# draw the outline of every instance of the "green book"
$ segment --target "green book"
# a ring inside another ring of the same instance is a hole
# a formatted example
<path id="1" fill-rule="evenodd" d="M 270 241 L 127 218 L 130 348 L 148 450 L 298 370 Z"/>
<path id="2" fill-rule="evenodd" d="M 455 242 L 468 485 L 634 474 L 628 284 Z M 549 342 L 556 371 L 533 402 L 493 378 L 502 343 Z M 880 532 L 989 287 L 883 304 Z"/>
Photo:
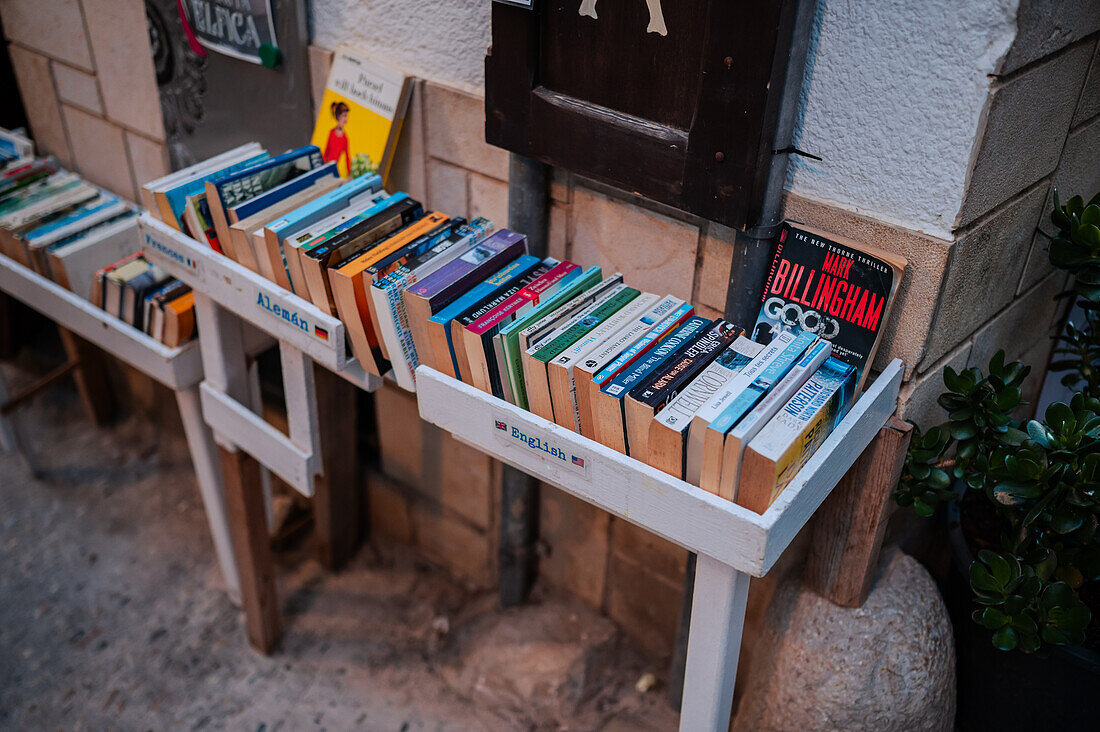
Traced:
<path id="1" fill-rule="evenodd" d="M 524 409 L 528 409 L 528 401 L 523 373 L 519 337 L 520 332 L 556 310 L 580 293 L 598 284 L 603 276 L 600 266 L 594 266 L 589 268 L 564 289 L 542 303 L 525 315 L 508 324 L 494 337 L 500 340 L 516 405 Z"/>

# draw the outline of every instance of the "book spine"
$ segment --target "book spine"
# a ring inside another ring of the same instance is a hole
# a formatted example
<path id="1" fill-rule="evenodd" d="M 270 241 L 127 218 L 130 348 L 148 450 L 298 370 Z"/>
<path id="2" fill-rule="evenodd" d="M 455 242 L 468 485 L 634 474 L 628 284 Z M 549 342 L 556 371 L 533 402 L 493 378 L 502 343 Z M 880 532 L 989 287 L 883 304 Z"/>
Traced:
<path id="1" fill-rule="evenodd" d="M 691 378 L 698 371 L 702 364 L 708 363 L 738 337 L 743 331 L 726 321 L 720 320 L 674 357 L 666 370 L 647 384 L 641 385 L 630 393 L 631 398 L 656 410 L 662 408 L 679 390 L 686 380 Z"/>
<path id="2" fill-rule="evenodd" d="M 644 359 L 612 380 L 601 388 L 604 393 L 620 398 L 624 397 L 644 379 L 654 369 L 660 366 L 666 359 L 670 358 L 691 339 L 711 323 L 708 319 L 697 316 L 693 316 L 678 329 L 655 346 Z"/>

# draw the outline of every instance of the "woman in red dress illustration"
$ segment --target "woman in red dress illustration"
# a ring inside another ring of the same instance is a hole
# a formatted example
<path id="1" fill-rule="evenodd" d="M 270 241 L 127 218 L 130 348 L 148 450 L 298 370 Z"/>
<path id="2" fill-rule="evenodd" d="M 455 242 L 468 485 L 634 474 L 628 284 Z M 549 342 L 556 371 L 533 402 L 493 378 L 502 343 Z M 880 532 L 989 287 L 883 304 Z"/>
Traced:
<path id="1" fill-rule="evenodd" d="M 340 158 L 344 156 L 347 173 L 350 174 L 351 168 L 351 159 L 347 134 L 344 128 L 348 121 L 349 109 L 348 105 L 341 101 L 331 103 L 331 112 L 336 121 L 335 127 L 330 131 L 323 155 L 323 159 L 326 163 L 335 161 L 339 163 Z"/>

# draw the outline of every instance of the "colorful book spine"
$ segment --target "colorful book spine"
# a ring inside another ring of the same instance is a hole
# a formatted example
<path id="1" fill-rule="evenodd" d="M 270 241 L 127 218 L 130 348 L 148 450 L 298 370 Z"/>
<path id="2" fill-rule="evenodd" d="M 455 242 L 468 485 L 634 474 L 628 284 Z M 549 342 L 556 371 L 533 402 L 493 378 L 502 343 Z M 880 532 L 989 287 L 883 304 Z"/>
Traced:
<path id="1" fill-rule="evenodd" d="M 758 513 L 764 513 L 844 417 L 854 394 L 858 377 L 857 368 L 831 356 L 750 443 L 746 449 L 736 499 L 738 504 Z"/>

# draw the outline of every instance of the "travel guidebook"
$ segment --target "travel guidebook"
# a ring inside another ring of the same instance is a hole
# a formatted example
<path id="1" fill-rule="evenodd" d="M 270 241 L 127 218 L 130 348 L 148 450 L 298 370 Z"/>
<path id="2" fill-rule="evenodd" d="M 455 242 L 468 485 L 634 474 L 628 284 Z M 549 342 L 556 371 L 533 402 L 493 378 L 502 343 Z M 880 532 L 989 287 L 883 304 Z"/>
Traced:
<path id="1" fill-rule="evenodd" d="M 401 72 L 380 64 L 351 48 L 342 46 L 336 50 L 319 111 L 311 142 L 322 150 L 324 162 L 336 162 L 343 177 L 355 177 L 368 173 L 377 173 L 386 181 L 412 90 L 411 79 Z"/>
<path id="2" fill-rule="evenodd" d="M 832 356 L 857 367 L 857 393 L 862 387 L 880 341 L 906 261 L 902 258 L 855 241 L 817 230 L 795 222 L 786 222 L 783 227 L 762 298 L 762 306 L 751 335 L 753 340 L 766 344 L 781 331 L 809 331 L 832 343 Z"/>

